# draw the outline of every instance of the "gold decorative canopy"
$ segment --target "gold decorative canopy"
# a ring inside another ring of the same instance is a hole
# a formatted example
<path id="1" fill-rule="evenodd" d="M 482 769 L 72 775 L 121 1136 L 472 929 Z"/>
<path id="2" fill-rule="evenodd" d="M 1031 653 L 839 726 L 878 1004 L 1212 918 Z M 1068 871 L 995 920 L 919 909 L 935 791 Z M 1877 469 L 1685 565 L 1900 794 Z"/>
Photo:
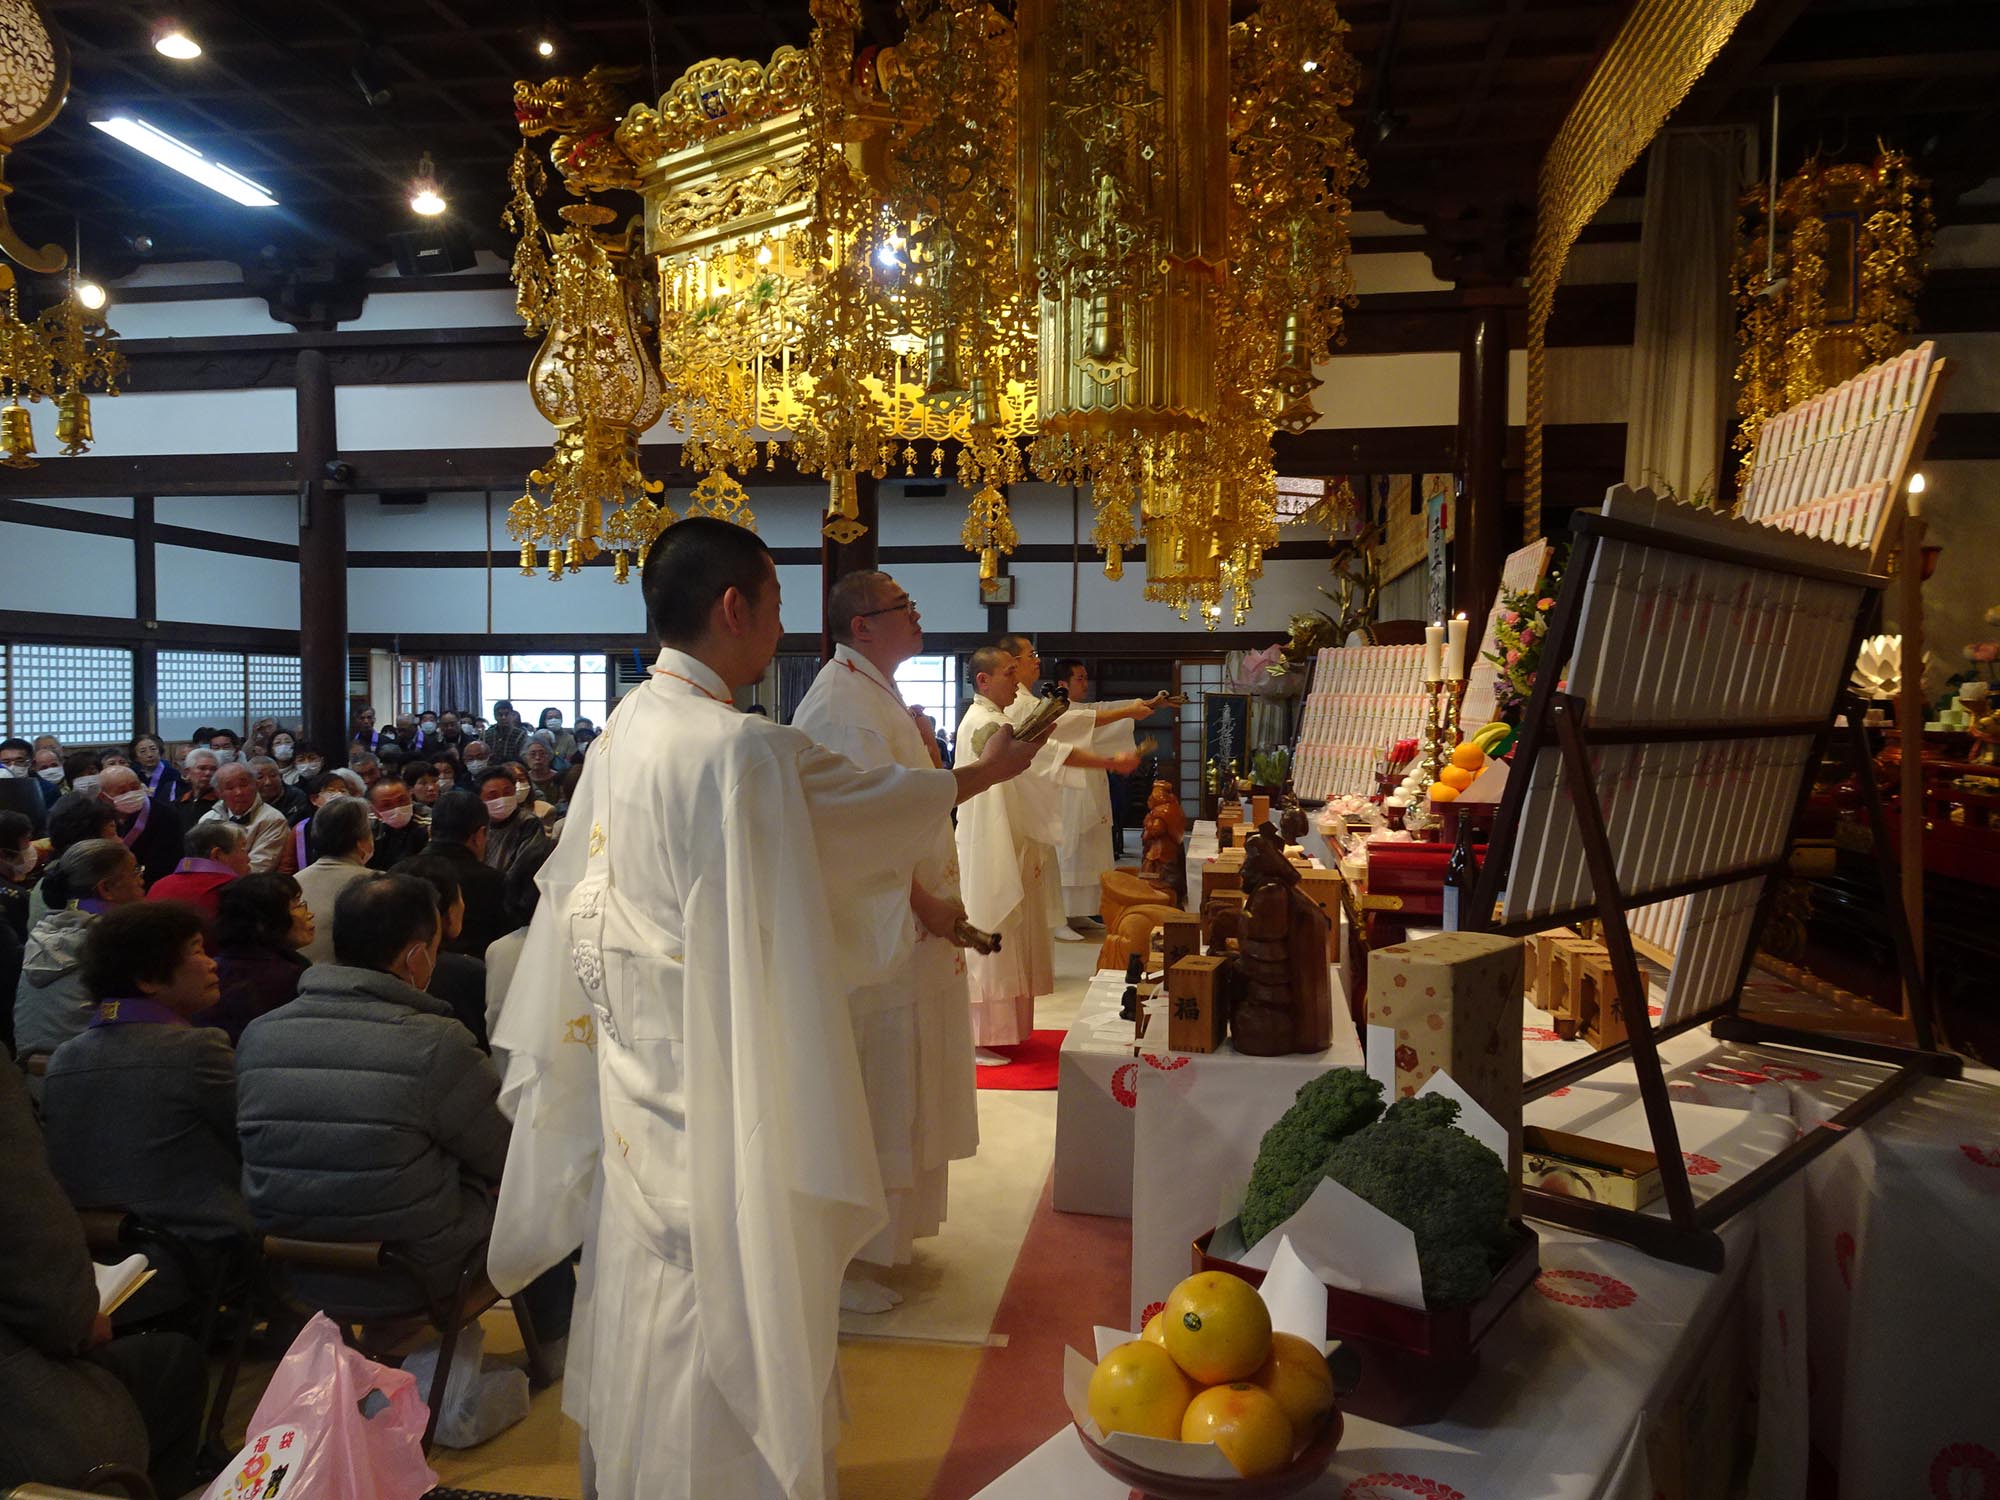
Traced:
<path id="1" fill-rule="evenodd" d="M 1345 221 L 1359 166 L 1339 109 L 1351 102 L 1355 76 L 1333 0 L 1265 0 L 1234 26 L 1215 0 L 1021 0 L 1012 19 L 985 0 L 905 0 L 905 35 L 893 48 L 857 52 L 857 0 L 814 0 L 810 49 L 782 49 L 767 62 L 713 58 L 689 70 L 655 103 L 617 113 L 618 74 L 516 85 L 523 135 L 556 134 L 550 158 L 569 193 L 580 198 L 637 186 L 649 286 L 625 267 L 623 242 L 589 231 L 549 237 L 534 216 L 541 169 L 524 148 L 515 168 L 516 279 L 531 332 L 556 329 L 563 286 L 615 288 L 632 303 L 631 345 L 651 351 L 663 380 L 660 408 L 702 481 L 695 506 L 748 519 L 739 480 L 787 446 L 796 467 L 829 480 L 828 535 L 858 536 L 855 475 L 952 471 L 973 496 L 963 537 L 988 577 L 1016 543 L 1005 487 L 1028 476 L 1092 486 L 1096 540 L 1115 579 L 1128 549 L 1145 540 L 1148 596 L 1216 622 L 1227 594 L 1241 615 L 1277 530 L 1270 434 L 1313 424 L 1314 369 L 1352 300 Z M 517 507 L 517 540 L 558 549 L 564 568 L 588 558 L 626 508 L 654 530 L 671 518 L 616 469 L 576 459 L 568 491 L 544 482 Z M 643 431 L 623 408 L 589 394 L 556 422 L 565 442 L 589 450 L 587 434 Z M 627 487 L 584 496 L 608 471 Z"/>

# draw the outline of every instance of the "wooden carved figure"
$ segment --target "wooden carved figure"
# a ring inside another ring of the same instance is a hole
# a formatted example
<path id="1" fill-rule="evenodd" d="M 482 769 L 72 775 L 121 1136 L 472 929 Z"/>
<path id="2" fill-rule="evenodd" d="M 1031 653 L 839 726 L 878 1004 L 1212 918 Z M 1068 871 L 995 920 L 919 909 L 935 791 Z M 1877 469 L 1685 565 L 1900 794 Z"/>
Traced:
<path id="1" fill-rule="evenodd" d="M 1232 1038 L 1239 1053 L 1262 1056 L 1321 1051 L 1331 1042 L 1331 983 L 1326 963 L 1327 923 L 1324 912 L 1298 890 L 1299 873 L 1285 857 L 1282 838 L 1268 825 L 1248 837 L 1242 877 L 1246 903 L 1241 926 L 1239 969 L 1242 985 L 1231 1018 Z"/>

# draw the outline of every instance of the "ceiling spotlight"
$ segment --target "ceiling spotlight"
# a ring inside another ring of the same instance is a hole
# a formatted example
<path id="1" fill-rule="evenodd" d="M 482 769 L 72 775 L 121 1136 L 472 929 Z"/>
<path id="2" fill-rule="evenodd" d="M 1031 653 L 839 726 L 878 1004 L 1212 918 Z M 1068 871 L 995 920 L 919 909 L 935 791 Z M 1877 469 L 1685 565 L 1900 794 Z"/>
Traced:
<path id="1" fill-rule="evenodd" d="M 1317 71 L 1319 66 L 1316 60 L 1308 58 L 1302 62 L 1302 71 L 1309 74 Z"/>
<path id="2" fill-rule="evenodd" d="M 544 36 L 536 42 L 536 51 L 539 56 L 545 59 L 553 57 L 556 49 L 552 40 Z"/>
<path id="3" fill-rule="evenodd" d="M 156 37 L 154 44 L 157 52 L 164 56 L 177 61 L 186 61 L 196 59 L 202 55 L 202 47 L 179 28 L 170 28 Z"/>
<path id="4" fill-rule="evenodd" d="M 81 281 L 76 286 L 75 290 L 78 301 L 85 308 L 91 311 L 101 310 L 108 300 L 106 290 L 100 285 L 91 281 Z"/>
<path id="5" fill-rule="evenodd" d="M 118 115 L 91 121 L 92 126 L 176 171 L 247 207 L 277 207 L 277 201 L 265 188 L 223 164 L 206 158 L 201 152 L 140 119 L 126 115 Z"/>
<path id="6" fill-rule="evenodd" d="M 435 167 L 431 157 L 427 152 L 420 160 L 417 178 L 413 183 L 410 204 L 412 211 L 425 217 L 434 217 L 445 212 L 448 204 L 437 188 Z"/>

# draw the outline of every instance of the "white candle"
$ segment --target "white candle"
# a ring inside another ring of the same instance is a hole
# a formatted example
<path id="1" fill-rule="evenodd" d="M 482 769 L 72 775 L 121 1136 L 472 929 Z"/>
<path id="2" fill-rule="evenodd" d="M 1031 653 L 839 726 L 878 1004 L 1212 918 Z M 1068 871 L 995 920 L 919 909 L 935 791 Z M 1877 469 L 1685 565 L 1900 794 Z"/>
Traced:
<path id="1" fill-rule="evenodd" d="M 1445 676 L 1447 680 L 1459 680 L 1465 677 L 1465 657 L 1468 627 L 1467 616 L 1462 612 L 1449 622 L 1449 649 L 1447 653 Z"/>
<path id="2" fill-rule="evenodd" d="M 1425 636 L 1423 666 L 1423 679 L 1427 682 L 1442 680 L 1442 669 L 1441 655 L 1444 630 L 1442 624 L 1430 624 L 1425 627 Z"/>

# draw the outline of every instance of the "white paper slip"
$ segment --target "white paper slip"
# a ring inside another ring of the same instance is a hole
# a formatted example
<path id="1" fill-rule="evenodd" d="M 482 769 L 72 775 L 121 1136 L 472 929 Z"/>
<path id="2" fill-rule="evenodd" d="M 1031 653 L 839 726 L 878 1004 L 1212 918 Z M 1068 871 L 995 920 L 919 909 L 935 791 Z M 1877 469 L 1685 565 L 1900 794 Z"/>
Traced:
<path id="1" fill-rule="evenodd" d="M 144 1254 L 139 1252 L 113 1265 L 93 1264 L 100 1314 L 110 1315 L 155 1274 Z"/>

